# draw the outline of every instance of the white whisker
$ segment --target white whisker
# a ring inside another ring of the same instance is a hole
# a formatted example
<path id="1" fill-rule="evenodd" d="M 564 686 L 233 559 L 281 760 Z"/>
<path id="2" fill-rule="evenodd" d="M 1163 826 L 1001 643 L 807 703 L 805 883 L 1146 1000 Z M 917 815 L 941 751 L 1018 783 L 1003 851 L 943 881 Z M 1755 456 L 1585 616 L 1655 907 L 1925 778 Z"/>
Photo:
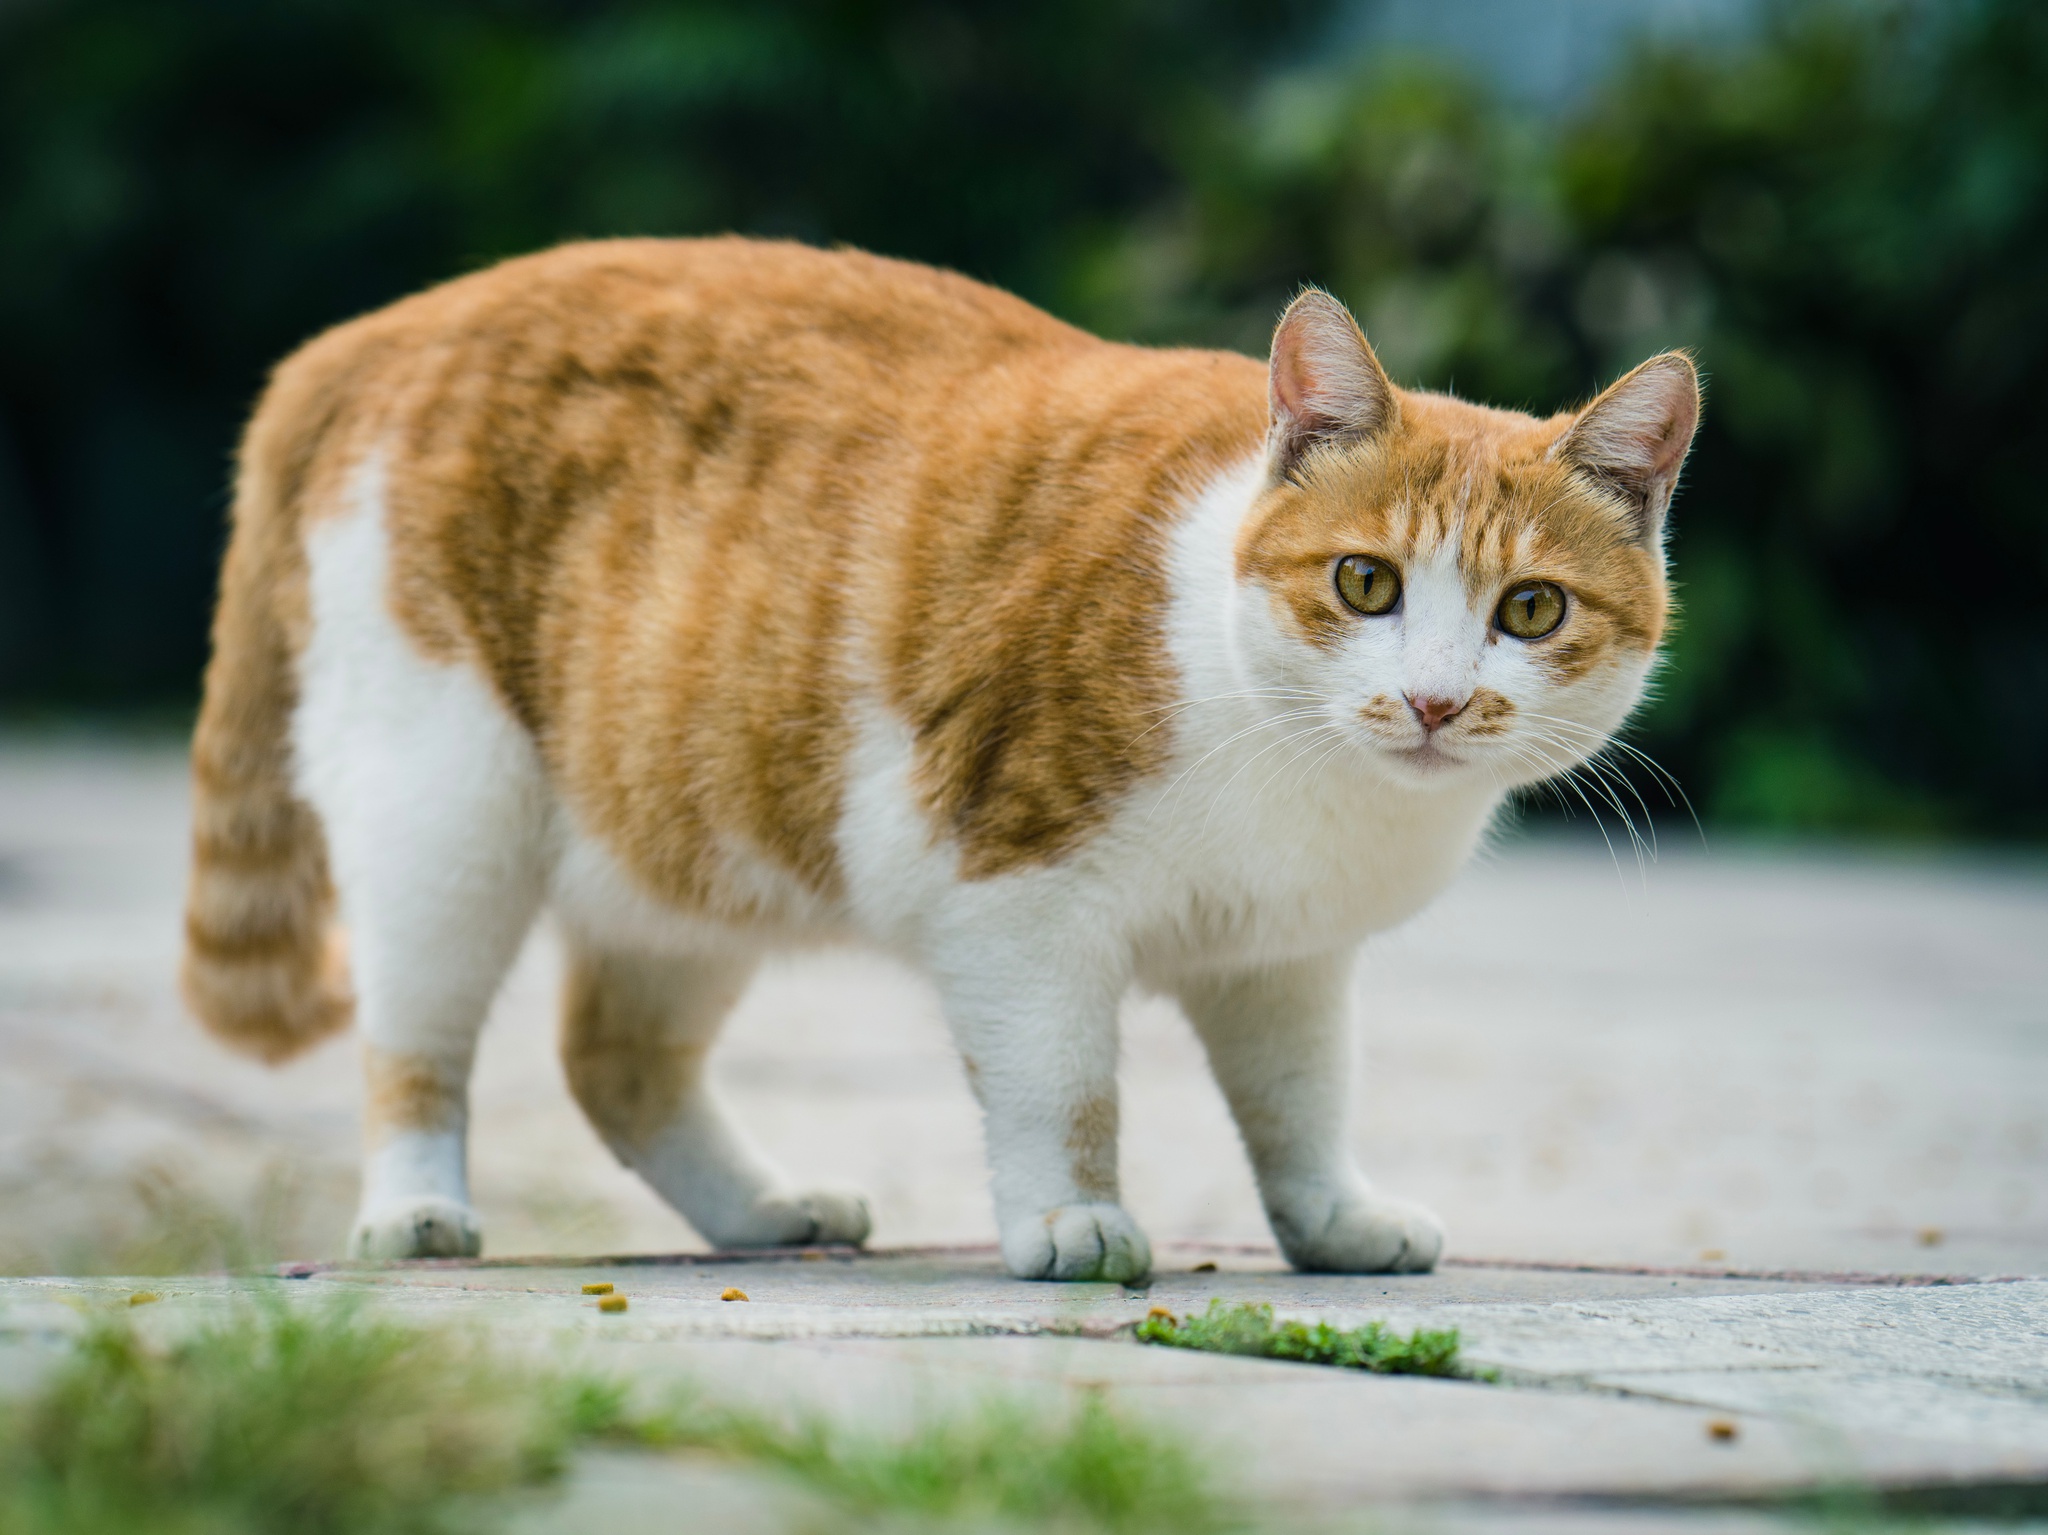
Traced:
<path id="1" fill-rule="evenodd" d="M 1307 794 L 1327 764 L 1351 744 L 1348 735 L 1340 732 L 1337 740 L 1312 759 L 1301 781 L 1301 791 Z"/>
<path id="2" fill-rule="evenodd" d="M 1302 701 L 1317 702 L 1322 696 L 1310 690 L 1287 688 L 1241 689 L 1184 701 L 1139 712 L 1163 716 L 1126 743 L 1125 751 L 1151 733 L 1174 721 L 1184 712 L 1204 705 L 1236 701 L 1298 702 Z"/>
<path id="3" fill-rule="evenodd" d="M 1335 727 L 1327 723 L 1309 725 L 1282 737 L 1280 741 L 1267 744 L 1249 757 L 1218 787 L 1205 814 L 1202 825 L 1205 832 L 1216 807 L 1236 779 L 1267 754 L 1279 747 L 1283 747 L 1303 738 L 1313 736 L 1322 730 Z"/>
<path id="4" fill-rule="evenodd" d="M 1578 722 L 1534 712 L 1525 712 L 1523 717 L 1570 730 L 1594 740 L 1599 745 L 1588 755 L 1596 757 L 1604 750 L 1613 749 L 1626 755 L 1649 771 L 1674 808 L 1685 808 L 1704 846 L 1706 841 L 1703 825 L 1683 787 L 1672 773 L 1646 752 L 1618 736 L 1606 735 Z"/>
<path id="5" fill-rule="evenodd" d="M 1636 826 L 1614 786 L 1588 758 L 1577 765 L 1567 767 L 1558 775 L 1561 780 L 1571 784 L 1582 799 L 1586 798 L 1585 786 L 1589 786 L 1617 815 L 1627 830 L 1641 873 L 1647 880 L 1646 855 L 1653 860 L 1655 856 L 1653 845 L 1647 842 Z M 1531 734 L 1543 744 L 1569 750 L 1570 746 L 1546 732 L 1538 731 Z"/>
<path id="6" fill-rule="evenodd" d="M 1316 738 L 1326 733 L 1334 735 L 1337 747 L 1349 741 L 1348 734 L 1340 727 L 1333 723 L 1315 727 L 1302 733 L 1310 738 L 1310 743 L 1296 752 L 1284 763 L 1265 779 L 1254 793 L 1254 798 L 1262 798 L 1266 791 L 1279 776 L 1317 751 L 1319 747 L 1326 747 L 1326 743 Z"/>
<path id="7" fill-rule="evenodd" d="M 1179 774 L 1155 802 L 1147 817 L 1148 822 L 1157 811 L 1190 777 L 1213 757 L 1236 742 L 1271 726 L 1286 724 L 1292 721 L 1319 716 L 1324 712 L 1321 707 L 1285 711 L 1279 714 L 1265 717 L 1237 731 L 1211 748 Z"/>

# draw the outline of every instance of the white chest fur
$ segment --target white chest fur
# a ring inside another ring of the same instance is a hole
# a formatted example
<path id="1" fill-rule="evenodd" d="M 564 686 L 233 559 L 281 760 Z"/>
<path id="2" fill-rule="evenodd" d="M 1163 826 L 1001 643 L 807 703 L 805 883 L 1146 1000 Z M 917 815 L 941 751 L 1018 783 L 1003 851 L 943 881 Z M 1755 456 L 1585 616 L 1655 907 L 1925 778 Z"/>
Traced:
<path id="1" fill-rule="evenodd" d="M 1233 567 L 1235 535 L 1265 471 L 1255 462 L 1215 482 L 1180 523 L 1172 550 L 1169 634 L 1182 692 L 1164 723 L 1176 741 L 1172 767 L 1122 811 L 1102 852 L 1134 866 L 1127 877 L 1150 889 L 1136 904 L 1148 919 L 1138 945 L 1166 962 L 1260 963 L 1326 951 L 1406 920 L 1444 888 L 1481 839 L 1502 795 L 1491 782 L 1464 779 L 1432 792 L 1393 782 L 1375 770 L 1354 739 L 1332 725 L 1331 704 L 1262 682 L 1247 664 L 1275 619 L 1263 594 L 1238 582 Z"/>

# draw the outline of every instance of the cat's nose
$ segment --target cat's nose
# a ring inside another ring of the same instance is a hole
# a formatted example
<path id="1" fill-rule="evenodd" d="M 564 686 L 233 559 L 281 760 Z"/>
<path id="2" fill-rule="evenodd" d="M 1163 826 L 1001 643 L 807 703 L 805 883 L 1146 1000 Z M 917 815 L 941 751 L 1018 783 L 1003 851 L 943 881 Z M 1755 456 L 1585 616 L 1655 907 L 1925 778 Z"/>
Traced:
<path id="1" fill-rule="evenodd" d="M 1427 732 L 1433 732 L 1446 722 L 1462 712 L 1469 700 L 1427 695 L 1407 695 L 1407 701 L 1411 710 Z"/>

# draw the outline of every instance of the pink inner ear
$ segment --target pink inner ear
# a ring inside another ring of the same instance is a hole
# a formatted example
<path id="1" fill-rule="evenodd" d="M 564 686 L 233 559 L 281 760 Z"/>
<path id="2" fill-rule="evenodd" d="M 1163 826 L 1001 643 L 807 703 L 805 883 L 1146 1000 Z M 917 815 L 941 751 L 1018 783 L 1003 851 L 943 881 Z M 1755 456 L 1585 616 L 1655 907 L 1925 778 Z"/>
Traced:
<path id="1" fill-rule="evenodd" d="M 1696 394 L 1690 386 L 1667 419 L 1662 437 L 1655 446 L 1655 473 L 1661 478 L 1674 473 L 1689 449 L 1696 425 L 1697 413 Z"/>
<path id="2" fill-rule="evenodd" d="M 1277 410 L 1291 419 L 1299 420 L 1304 413 L 1309 386 L 1300 376 L 1302 361 L 1295 347 L 1285 344 L 1295 339 L 1283 335 L 1282 343 L 1274 348 L 1271 376 L 1273 402 Z"/>
<path id="3" fill-rule="evenodd" d="M 1330 359 L 1317 357 L 1318 349 L 1330 350 L 1328 341 L 1316 333 L 1316 319 L 1298 310 L 1281 329 L 1273 347 L 1271 377 L 1273 403 L 1277 411 L 1296 424 L 1313 431 L 1329 430 L 1342 424 L 1335 414 Z"/>
<path id="4" fill-rule="evenodd" d="M 1330 296 L 1311 290 L 1292 306 L 1275 336 L 1271 356 L 1269 389 L 1273 411 L 1295 430 L 1311 435 L 1374 431 L 1387 424 L 1392 412 L 1391 388 L 1347 311 Z"/>
<path id="5" fill-rule="evenodd" d="M 1689 448 L 1697 423 L 1697 386 L 1690 368 L 1675 364 L 1649 367 L 1590 408 L 1564 440 L 1567 453 L 1590 465 L 1659 481 L 1673 476 Z"/>
<path id="6" fill-rule="evenodd" d="M 1642 449 L 1650 464 L 1652 475 L 1662 478 L 1674 473 L 1690 445 L 1697 421 L 1697 387 L 1689 374 L 1681 376 L 1676 369 L 1661 369 L 1657 371 L 1663 387 L 1651 392 L 1658 397 L 1658 419 L 1654 428 L 1647 433 Z"/>

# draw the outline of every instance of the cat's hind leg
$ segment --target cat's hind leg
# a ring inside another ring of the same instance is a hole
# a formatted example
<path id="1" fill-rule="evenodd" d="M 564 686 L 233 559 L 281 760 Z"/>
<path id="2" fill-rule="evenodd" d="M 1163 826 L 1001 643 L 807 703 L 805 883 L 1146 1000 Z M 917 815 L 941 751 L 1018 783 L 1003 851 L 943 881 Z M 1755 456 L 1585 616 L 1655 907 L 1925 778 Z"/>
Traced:
<path id="1" fill-rule="evenodd" d="M 359 1212 L 350 1238 L 351 1255 L 375 1259 L 476 1255 L 482 1248 L 482 1227 L 470 1201 L 467 1172 L 468 1084 L 481 1025 L 538 908 L 541 889 L 538 783 L 524 783 L 518 752 L 492 753 L 489 742 L 455 740 L 458 731 L 432 730 L 433 744 L 415 739 L 389 757 L 412 762 L 408 786 L 363 784 L 344 811 L 326 815 L 356 987 L 365 1066 L 365 1150 Z"/>
<path id="2" fill-rule="evenodd" d="M 707 1240 L 721 1248 L 864 1242 L 871 1228 L 868 1206 L 860 1194 L 830 1189 L 796 1191 L 730 1119 L 707 1080 L 706 1063 L 712 1043 L 755 968 L 752 958 L 672 957 L 605 949 L 571 933 L 560 1046 L 572 1091 L 596 1130 L 621 1162 L 638 1173 Z"/>
<path id="3" fill-rule="evenodd" d="M 1345 1272 L 1418 1272 L 1432 1269 L 1441 1251 L 1444 1231 L 1435 1217 L 1418 1204 L 1375 1192 L 1359 1169 L 1349 1139 L 1353 1060 L 1344 986 L 1350 967 L 1348 954 L 1230 972 L 1189 981 L 1179 988 L 1183 1004 L 1203 1043 L 1250 1157 L 1271 1227 L 1289 1261 L 1299 1269 Z"/>
<path id="4" fill-rule="evenodd" d="M 368 1259 L 472 1255 L 483 1236 L 467 1190 L 468 1083 L 477 1037 L 494 996 L 534 918 L 542 892 L 547 790 L 534 746 L 478 670 L 464 663 L 430 661 L 401 633 L 387 600 L 386 550 L 379 488 L 370 480 L 356 508 L 317 527 L 307 543 L 314 624 L 302 661 L 294 740 L 300 789 L 323 821 L 348 944 L 366 1065 L 365 1148 L 361 1202 L 349 1250 Z"/>

